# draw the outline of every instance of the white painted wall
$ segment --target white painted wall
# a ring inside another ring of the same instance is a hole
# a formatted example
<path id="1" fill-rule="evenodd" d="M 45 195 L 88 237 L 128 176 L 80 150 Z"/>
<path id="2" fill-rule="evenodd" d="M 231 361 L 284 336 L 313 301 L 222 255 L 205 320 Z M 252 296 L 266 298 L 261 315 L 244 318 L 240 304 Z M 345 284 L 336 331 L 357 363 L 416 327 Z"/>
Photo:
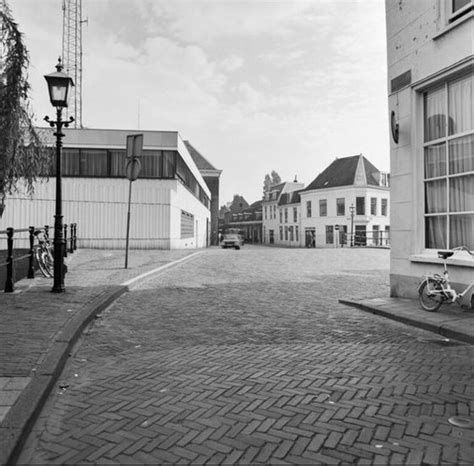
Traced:
<path id="1" fill-rule="evenodd" d="M 422 274 L 440 270 L 435 251 L 426 250 L 424 236 L 423 148 L 422 91 L 427 86 L 441 82 L 448 74 L 467 68 L 473 59 L 474 12 L 454 23 L 448 24 L 450 0 L 386 0 L 389 111 L 395 110 L 398 119 L 400 136 L 398 145 L 390 137 L 391 151 L 391 290 L 392 296 L 415 297 L 417 284 Z M 472 282 L 473 270 L 466 261 L 463 266 L 453 266 L 450 274 L 454 281 L 461 283 Z M 391 94 L 391 80 L 411 69 L 412 84 Z"/>
<path id="2" fill-rule="evenodd" d="M 390 226 L 390 213 L 389 208 L 386 216 L 381 216 L 381 199 L 386 198 L 389 204 L 390 196 L 390 192 L 389 188 L 372 186 L 351 186 L 347 187 L 340 187 L 321 190 L 305 191 L 301 192 L 301 227 L 302 245 L 304 245 L 304 236 L 306 228 L 316 228 L 316 247 L 335 247 L 339 246 L 335 239 L 333 244 L 326 244 L 326 226 L 347 225 L 347 233 L 350 234 L 351 230 L 351 216 L 349 208 L 352 204 L 356 207 L 356 197 L 365 197 L 365 207 L 366 215 L 354 215 L 354 233 L 356 225 L 365 225 L 367 232 L 371 233 L 374 225 L 378 225 L 381 231 L 384 231 L 386 226 Z M 345 216 L 337 216 L 336 198 L 345 198 Z M 327 216 L 320 216 L 320 206 L 319 201 L 327 199 Z M 371 215 L 370 210 L 372 197 L 377 198 L 377 215 Z M 306 201 L 311 201 L 312 205 L 312 217 L 307 217 Z M 336 229 L 333 234 L 336 236 Z M 367 244 L 372 244 L 369 240 Z"/>

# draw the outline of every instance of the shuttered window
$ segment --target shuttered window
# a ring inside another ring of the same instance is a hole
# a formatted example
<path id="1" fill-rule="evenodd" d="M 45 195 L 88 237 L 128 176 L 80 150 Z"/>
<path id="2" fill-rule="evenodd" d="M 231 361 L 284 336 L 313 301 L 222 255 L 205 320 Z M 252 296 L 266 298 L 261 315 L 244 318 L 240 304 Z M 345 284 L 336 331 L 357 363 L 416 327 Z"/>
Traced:
<path id="1" fill-rule="evenodd" d="M 194 215 L 191 214 L 185 211 L 181 210 L 181 237 L 182 239 L 187 238 L 193 238 L 194 236 Z"/>

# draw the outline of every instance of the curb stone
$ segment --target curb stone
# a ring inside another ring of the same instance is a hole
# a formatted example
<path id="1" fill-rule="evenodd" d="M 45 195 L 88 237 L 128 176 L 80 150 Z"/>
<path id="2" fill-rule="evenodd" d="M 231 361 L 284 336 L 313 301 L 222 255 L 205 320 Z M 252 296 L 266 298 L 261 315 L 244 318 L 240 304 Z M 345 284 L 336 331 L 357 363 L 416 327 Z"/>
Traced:
<path id="1" fill-rule="evenodd" d="M 17 401 L 7 413 L 0 427 L 0 464 L 4 465 L 14 463 L 20 452 L 27 435 L 36 421 L 54 386 L 60 373 L 63 369 L 69 356 L 70 351 L 81 335 L 83 330 L 96 315 L 105 309 L 120 296 L 128 290 L 127 286 L 118 285 L 111 287 L 97 296 L 91 301 L 86 304 L 58 335 L 46 357 L 41 363 L 31 381 L 21 393 Z"/>
<path id="2" fill-rule="evenodd" d="M 469 313 L 456 319 L 444 317 L 440 314 L 432 313 L 428 313 L 408 315 L 397 313 L 395 308 L 387 306 L 384 310 L 380 304 L 371 304 L 370 300 L 360 301 L 338 299 L 339 303 L 357 308 L 361 310 L 385 317 L 390 319 L 441 335 L 447 338 L 455 339 L 470 344 L 474 344 L 474 335 L 472 327 L 465 324 L 472 322 L 472 313 Z M 423 321 L 420 316 L 424 317 Z M 412 300 L 407 300 L 411 303 Z M 396 298 L 391 299 L 396 300 Z"/>

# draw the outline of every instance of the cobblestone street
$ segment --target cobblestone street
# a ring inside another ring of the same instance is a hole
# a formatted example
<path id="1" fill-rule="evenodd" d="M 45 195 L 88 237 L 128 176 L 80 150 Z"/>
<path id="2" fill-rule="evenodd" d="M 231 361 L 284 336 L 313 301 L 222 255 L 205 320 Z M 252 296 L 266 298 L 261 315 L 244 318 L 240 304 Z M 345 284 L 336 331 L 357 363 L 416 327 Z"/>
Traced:
<path id="1" fill-rule="evenodd" d="M 18 463 L 69 463 L 316 464 L 471 464 L 474 457 L 473 431 L 453 426 L 447 420 L 453 416 L 474 416 L 473 363 L 474 347 L 343 305 L 337 299 L 388 296 L 389 250 L 379 249 L 284 249 L 246 245 L 239 251 L 212 248 L 154 276 L 120 297 L 84 333 L 26 443 Z"/>

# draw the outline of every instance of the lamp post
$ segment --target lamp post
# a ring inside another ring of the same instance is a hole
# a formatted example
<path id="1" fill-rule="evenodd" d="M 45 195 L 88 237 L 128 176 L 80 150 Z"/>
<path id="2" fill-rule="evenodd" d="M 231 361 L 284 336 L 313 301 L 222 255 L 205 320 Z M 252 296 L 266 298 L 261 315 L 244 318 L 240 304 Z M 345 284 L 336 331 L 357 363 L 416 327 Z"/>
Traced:
<path id="1" fill-rule="evenodd" d="M 353 229 L 354 223 L 354 216 L 355 208 L 353 204 L 351 204 L 350 208 L 349 208 L 351 216 L 351 239 L 350 246 L 353 247 L 354 243 Z"/>
<path id="2" fill-rule="evenodd" d="M 44 76 L 47 82 L 51 104 L 56 108 L 56 121 L 51 121 L 47 115 L 44 119 L 52 127 L 56 127 L 56 131 L 54 134 L 56 137 L 56 193 L 55 212 L 54 235 L 54 279 L 52 291 L 57 293 L 65 291 L 64 280 L 64 275 L 65 271 L 64 262 L 65 240 L 63 234 L 62 206 L 61 153 L 62 143 L 61 138 L 65 136 L 62 132 L 62 126 L 68 127 L 74 119 L 71 116 L 68 121 L 62 122 L 62 111 L 63 107 L 67 107 L 70 87 L 74 86 L 73 80 L 62 71 L 63 68 L 60 57 L 56 66 L 57 71 Z"/>

